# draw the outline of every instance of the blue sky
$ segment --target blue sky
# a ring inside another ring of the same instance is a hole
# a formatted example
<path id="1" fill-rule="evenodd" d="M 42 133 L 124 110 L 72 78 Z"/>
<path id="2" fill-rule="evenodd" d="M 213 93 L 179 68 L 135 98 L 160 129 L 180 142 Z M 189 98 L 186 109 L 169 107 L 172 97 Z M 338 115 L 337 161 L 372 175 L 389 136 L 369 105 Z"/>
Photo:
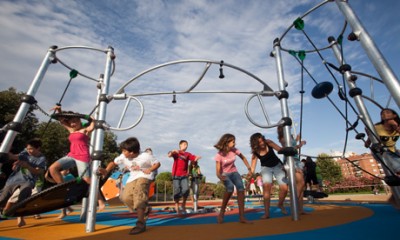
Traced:
<path id="1" fill-rule="evenodd" d="M 278 90 L 275 59 L 269 56 L 273 48 L 273 40 L 283 34 L 295 19 L 320 2 L 308 0 L 294 1 L 290 0 L 272 1 L 205 1 L 201 0 L 171 1 L 150 0 L 146 1 L 48 1 L 4 1 L 0 2 L 1 75 L 0 90 L 16 87 L 18 91 L 27 91 L 49 47 L 85 46 L 103 49 L 113 46 L 116 56 L 116 68 L 110 84 L 110 95 L 142 71 L 164 63 L 184 59 L 205 59 L 215 61 L 223 61 L 252 73 L 264 81 L 274 90 Z M 238 147 L 250 161 L 249 136 L 257 131 L 276 141 L 276 129 L 262 129 L 254 125 L 247 119 L 244 109 L 248 94 L 178 94 L 176 104 L 171 103 L 172 95 L 160 95 L 139 97 L 145 108 L 144 118 L 139 125 L 129 131 L 115 131 L 119 142 L 130 136 L 138 136 L 143 148 L 151 146 L 162 165 L 160 171 L 171 171 L 172 161 L 165 155 L 169 150 L 177 148 L 180 139 L 189 140 L 189 151 L 202 157 L 200 165 L 208 181 L 216 182 L 214 156 L 217 152 L 213 147 L 222 134 L 229 132 L 236 136 Z M 346 138 L 346 126 L 344 120 L 327 99 L 314 99 L 310 92 L 316 84 L 304 74 L 304 97 L 302 125 L 303 138 L 308 142 L 301 153 L 314 156 L 321 153 L 342 154 Z M 400 26 L 396 21 L 400 2 L 392 0 L 377 1 L 371 0 L 352 0 L 350 4 L 397 76 L 399 76 L 400 48 Z M 198 78 L 205 64 L 182 64 L 157 70 L 140 78 L 125 89 L 128 94 L 181 91 L 188 89 Z M 318 47 L 327 46 L 327 37 L 332 36 L 337 37 L 344 24 L 344 20 L 335 3 L 328 3 L 304 18 L 305 30 Z M 261 91 L 260 84 L 238 71 L 224 67 L 225 79 L 219 79 L 219 65 L 212 66 L 196 90 L 241 91 Z M 42 109 L 49 109 L 59 101 L 69 79 L 69 71 L 60 64 L 52 64 L 47 72 L 36 97 Z M 63 108 L 83 113 L 90 113 L 95 105 L 97 90 L 95 82 L 78 76 L 72 82 L 62 102 Z M 80 72 L 96 79 L 104 71 L 105 55 L 99 52 L 83 50 L 65 50 L 57 53 L 57 57 Z M 301 68 L 288 53 L 282 52 L 285 79 L 288 83 L 290 109 L 297 133 L 300 128 Z M 358 42 L 350 42 L 345 39 L 343 51 L 346 62 L 356 71 L 378 76 Z M 335 84 L 331 98 L 344 114 L 346 105 L 337 96 L 338 86 L 327 72 L 315 52 L 307 55 L 304 64 L 318 82 L 329 81 Z M 300 31 L 291 29 L 282 41 L 282 46 L 288 49 L 299 50 L 313 49 Z M 107 122 L 112 126 L 116 126 L 125 102 L 112 100 L 107 109 Z M 263 100 L 272 123 L 277 122 L 281 116 L 279 100 L 273 97 L 267 97 Z M 375 100 L 385 106 L 388 100 L 388 91 L 380 84 L 374 83 L 372 92 Z M 347 151 L 359 153 L 368 152 L 361 141 L 354 139 L 354 132 L 349 132 Z M 254 100 L 249 103 L 249 115 L 262 125 L 266 124 L 259 107 Z M 138 104 L 132 104 L 122 126 L 126 126 L 136 121 L 138 114 Z M 370 78 L 360 77 L 357 84 L 366 96 L 371 96 Z M 379 121 L 378 109 L 367 103 L 373 122 Z M 330 50 L 323 50 L 322 55 L 327 61 L 338 65 Z M 356 116 L 349 110 L 349 122 L 355 122 Z M 244 173 L 244 165 L 238 161 L 239 172 Z M 38 112 L 38 117 L 47 122 L 46 116 Z M 357 131 L 363 132 L 364 125 L 359 124 Z M 346 39 L 351 30 L 347 27 L 344 35 Z M 341 83 L 342 77 L 334 72 L 336 78 Z M 393 101 L 389 106 L 398 110 Z"/>

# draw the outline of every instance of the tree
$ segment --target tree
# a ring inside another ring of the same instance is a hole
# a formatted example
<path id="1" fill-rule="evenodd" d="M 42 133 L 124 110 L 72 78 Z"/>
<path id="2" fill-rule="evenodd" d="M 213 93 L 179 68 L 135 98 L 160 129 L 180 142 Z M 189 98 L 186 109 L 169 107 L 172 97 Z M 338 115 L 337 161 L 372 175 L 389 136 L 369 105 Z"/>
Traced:
<path id="1" fill-rule="evenodd" d="M 0 126 L 1 128 L 7 124 L 12 122 L 22 102 L 22 96 L 25 94 L 21 92 L 17 93 L 16 88 L 9 88 L 8 90 L 0 92 Z M 38 136 L 36 136 L 34 131 L 38 124 L 38 120 L 33 112 L 35 106 L 31 106 L 28 111 L 22 123 L 22 128 L 20 133 L 15 138 L 11 148 L 11 152 L 16 153 L 22 151 L 25 147 L 27 141 Z M 5 136 L 6 132 L 2 132 L 4 133 L 0 133 L 0 139 L 2 142 Z"/>
<path id="2" fill-rule="evenodd" d="M 61 158 L 65 156 L 69 151 L 68 131 L 58 122 L 48 122 L 50 123 L 41 122 L 36 130 L 36 135 L 39 136 L 42 142 L 42 149 L 41 147 L 42 152 L 46 157 L 49 166 L 54 162 Z"/>
<path id="3" fill-rule="evenodd" d="M 316 163 L 319 168 L 321 169 L 321 174 L 324 182 L 327 187 L 332 186 L 341 181 L 342 179 L 341 169 L 340 167 L 332 157 L 327 154 L 323 153 L 318 155 Z"/>
<path id="4" fill-rule="evenodd" d="M 158 186 L 157 191 L 159 193 L 165 193 L 170 196 L 173 194 L 172 179 L 172 173 L 170 172 L 161 172 L 163 173 L 159 173 L 156 178 L 156 186 Z"/>

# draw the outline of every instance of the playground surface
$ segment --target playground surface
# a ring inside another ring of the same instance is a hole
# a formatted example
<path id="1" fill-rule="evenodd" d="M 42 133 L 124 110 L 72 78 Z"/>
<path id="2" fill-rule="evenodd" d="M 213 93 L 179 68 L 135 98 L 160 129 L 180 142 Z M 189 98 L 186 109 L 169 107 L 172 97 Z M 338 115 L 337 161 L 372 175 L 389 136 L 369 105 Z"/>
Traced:
<path id="1" fill-rule="evenodd" d="M 132 236 L 128 235 L 129 230 L 133 227 L 136 220 L 135 213 L 130 213 L 125 206 L 119 204 L 115 201 L 111 201 L 105 210 L 96 214 L 95 232 L 86 232 L 86 221 L 80 221 L 80 205 L 72 206 L 75 211 L 63 219 L 57 219 L 59 210 L 46 213 L 41 215 L 42 219 L 36 219 L 30 216 L 26 217 L 26 225 L 22 227 L 17 227 L 17 222 L 15 218 L 0 221 L 0 239 L 108 239 L 106 240 L 131 238 L 138 239 L 205 239 L 209 240 L 218 239 L 277 239 L 302 239 L 306 238 L 331 239 L 357 239 L 388 238 L 397 234 L 396 226 L 400 221 L 400 212 L 387 203 L 388 195 L 359 194 L 361 195 L 334 195 L 310 203 L 306 201 L 305 208 L 307 215 L 300 215 L 299 221 L 294 221 L 290 213 L 289 201 L 285 204 L 290 215 L 284 215 L 276 206 L 276 201 L 272 202 L 270 219 L 263 220 L 259 219 L 263 212 L 262 202 L 257 199 L 246 200 L 246 218 L 252 221 L 252 224 L 243 224 L 238 222 L 238 213 L 235 200 L 230 202 L 231 211 L 226 212 L 224 224 L 217 224 L 216 217 L 218 213 L 211 210 L 220 205 L 220 200 L 199 201 L 199 211 L 195 213 L 190 213 L 180 216 L 170 210 L 173 205 L 169 203 L 152 203 L 153 209 L 147 222 L 147 231 L 139 235 Z"/>

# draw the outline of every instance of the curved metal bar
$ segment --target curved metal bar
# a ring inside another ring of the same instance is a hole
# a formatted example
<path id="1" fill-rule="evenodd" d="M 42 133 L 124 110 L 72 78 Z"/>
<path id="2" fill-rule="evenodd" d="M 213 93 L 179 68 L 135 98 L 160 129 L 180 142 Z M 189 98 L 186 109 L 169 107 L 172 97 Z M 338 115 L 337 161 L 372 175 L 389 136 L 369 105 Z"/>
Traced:
<path id="1" fill-rule="evenodd" d="M 107 53 L 108 49 L 102 49 L 96 48 L 85 46 L 64 46 L 66 47 L 62 47 L 55 49 L 54 48 L 54 52 L 56 52 L 69 49 L 82 49 L 98 51 L 100 52 Z"/>
<path id="2" fill-rule="evenodd" d="M 166 92 L 143 93 L 135 94 L 128 94 L 124 93 L 116 94 L 113 95 L 113 99 L 120 99 L 125 97 L 126 96 L 130 96 L 134 97 L 145 96 L 164 95 L 183 94 L 214 94 L 218 93 L 231 94 L 259 94 L 265 96 L 274 96 L 276 92 L 270 91 L 261 91 L 263 92 L 257 91 L 215 91 L 212 90 L 208 91 L 192 91 L 188 92 L 184 91 Z"/>
<path id="3" fill-rule="evenodd" d="M 261 94 L 257 93 L 249 97 L 244 106 L 245 113 L 249 121 L 254 125 L 261 128 L 271 128 L 276 127 L 284 123 L 283 120 L 281 120 L 277 123 L 275 124 L 271 124 L 270 121 L 269 117 L 265 109 L 264 103 L 263 102 L 261 98 Z M 249 113 L 249 103 L 256 95 L 258 99 L 261 106 L 262 111 L 267 122 L 267 125 L 263 125 L 259 124 L 251 118 L 250 114 Z"/>
<path id="4" fill-rule="evenodd" d="M 150 72 L 155 70 L 166 66 L 179 64 L 184 63 L 199 63 L 203 62 L 209 64 L 214 64 L 219 65 L 221 61 L 216 61 L 201 59 L 188 59 L 186 60 L 180 60 L 169 62 L 162 64 L 156 66 L 143 71 L 131 79 L 129 80 L 116 91 L 116 94 L 120 94 L 125 92 L 124 91 L 125 87 L 142 76 Z M 272 89 L 263 81 L 259 78 L 253 74 L 243 69 L 233 65 L 224 62 L 224 66 L 229 67 L 244 73 L 253 78 L 264 86 L 264 90 L 267 91 L 272 91 Z M 202 78 L 204 77 L 200 77 L 200 81 Z M 203 74 L 205 74 L 204 71 Z"/>
<path id="5" fill-rule="evenodd" d="M 364 95 L 361 95 L 361 97 L 371 102 L 381 109 L 384 109 L 384 107 L 382 106 L 377 102 L 373 99 Z"/>
<path id="6" fill-rule="evenodd" d="M 203 72 L 200 76 L 198 80 L 187 90 L 184 92 L 189 92 L 195 88 L 200 82 L 203 78 L 212 64 L 211 63 L 207 63 L 205 68 Z"/>
<path id="7" fill-rule="evenodd" d="M 378 78 L 373 76 L 366 73 L 359 72 L 355 71 L 351 71 L 352 74 L 361 75 L 359 76 L 364 76 L 377 81 L 381 83 L 383 83 L 383 82 L 382 80 Z"/>
<path id="8" fill-rule="evenodd" d="M 81 73 L 78 70 L 78 75 L 79 75 L 93 81 L 98 82 L 100 81 L 97 79 L 95 79 L 91 77 Z M 74 70 L 75 69 L 71 67 L 66 64 L 58 58 L 56 58 L 59 63 L 65 67 L 70 70 Z"/>
<path id="9" fill-rule="evenodd" d="M 329 2 L 331 2 L 331 0 L 325 0 L 325 1 L 320 3 L 317 5 L 313 7 L 300 17 L 298 18 L 302 18 L 301 19 L 305 17 L 320 7 Z M 294 27 L 294 23 L 292 23 L 292 25 L 288 27 L 286 31 L 283 33 L 279 39 L 283 39 L 290 30 L 291 29 Z"/>
<path id="10" fill-rule="evenodd" d="M 62 47 L 55 49 L 52 50 L 53 54 L 54 53 L 65 50 L 74 49 L 81 49 L 90 50 L 106 53 L 107 55 L 108 49 L 104 50 L 105 49 L 100 49 L 91 47 L 83 46 L 65 46 L 67 47 Z M 100 81 L 96 78 L 91 77 L 78 71 L 78 75 L 79 75 L 93 81 L 98 82 Z M 56 57 L 56 60 L 62 64 L 62 65 L 70 70 L 71 70 L 75 69 L 71 67 L 62 61 L 61 62 L 60 58 Z M 115 62 L 116 61 L 112 60 L 112 67 L 111 76 L 114 74 L 115 70 Z"/>
<path id="11" fill-rule="evenodd" d="M 138 125 L 143 118 L 144 114 L 144 108 L 143 104 L 140 100 L 135 97 L 125 95 L 125 99 L 128 98 L 127 102 L 125 105 L 125 107 L 121 115 L 121 117 L 117 127 L 115 128 L 110 126 L 109 129 L 117 131 L 125 131 L 133 128 Z M 136 122 L 135 122 L 131 125 L 127 127 L 123 128 L 120 127 L 122 123 L 123 118 L 124 118 L 129 105 L 131 100 L 135 100 L 140 106 L 140 115 Z M 123 99 L 123 97 L 119 97 L 121 98 L 113 98 L 116 99 Z"/>
<path id="12" fill-rule="evenodd" d="M 327 3 L 332 2 L 334 1 L 332 0 L 325 0 L 312 8 L 305 13 L 300 17 L 298 18 L 302 19 L 314 11 L 318 9 Z M 287 49 L 283 47 L 281 42 L 288 33 L 294 26 L 294 24 L 293 22 L 281 36 L 279 39 L 279 43 L 281 47 L 281 50 L 287 52 L 292 51 L 292 49 Z M 329 44 L 328 46 L 310 50 L 302 50 L 306 53 L 311 53 L 319 51 L 322 51 L 331 48 L 332 44 Z M 339 35 L 342 35 L 344 32 L 347 26 L 347 21 L 345 21 L 342 29 Z"/>

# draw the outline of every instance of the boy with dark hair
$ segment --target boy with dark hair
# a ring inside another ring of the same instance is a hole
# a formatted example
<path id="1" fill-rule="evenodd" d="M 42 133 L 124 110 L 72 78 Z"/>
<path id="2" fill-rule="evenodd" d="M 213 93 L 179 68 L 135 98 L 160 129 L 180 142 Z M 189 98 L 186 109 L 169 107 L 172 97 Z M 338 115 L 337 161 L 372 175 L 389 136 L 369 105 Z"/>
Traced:
<path id="1" fill-rule="evenodd" d="M 130 208 L 137 211 L 137 219 L 136 226 L 128 233 L 132 235 L 141 233 L 146 230 L 146 219 L 151 209 L 148 205 L 148 196 L 150 183 L 154 180 L 155 171 L 160 167 L 160 164 L 153 155 L 146 152 L 140 152 L 140 144 L 137 138 L 131 137 L 122 142 L 120 146 L 122 154 L 109 163 L 106 169 L 99 168 L 99 172 L 104 176 L 106 176 L 117 166 L 123 166 L 130 171 L 130 174 L 123 192 L 121 200 Z"/>
<path id="2" fill-rule="evenodd" d="M 19 202 L 31 196 L 32 191 L 39 176 L 44 174 L 46 166 L 46 159 L 40 150 L 41 144 L 40 139 L 33 139 L 28 141 L 25 149 L 17 155 L 9 154 L 9 158 L 13 161 L 12 172 L 7 181 L 0 196 L 0 207 L 4 207 L 3 212 L 9 209 L 18 202 Z M 18 226 L 20 227 L 25 225 L 24 217 L 18 217 Z"/>
<path id="3" fill-rule="evenodd" d="M 177 214 L 186 213 L 186 201 L 190 192 L 189 187 L 188 176 L 189 174 L 188 169 L 189 161 L 197 161 L 202 157 L 196 156 L 186 151 L 188 147 L 188 142 L 185 140 L 181 140 L 179 143 L 179 150 L 172 150 L 168 153 L 168 157 L 173 157 L 174 161 L 172 169 L 173 184 L 174 192 L 174 196 L 175 206 Z M 182 196 L 182 212 L 180 211 L 179 206 L 179 201 Z"/>

